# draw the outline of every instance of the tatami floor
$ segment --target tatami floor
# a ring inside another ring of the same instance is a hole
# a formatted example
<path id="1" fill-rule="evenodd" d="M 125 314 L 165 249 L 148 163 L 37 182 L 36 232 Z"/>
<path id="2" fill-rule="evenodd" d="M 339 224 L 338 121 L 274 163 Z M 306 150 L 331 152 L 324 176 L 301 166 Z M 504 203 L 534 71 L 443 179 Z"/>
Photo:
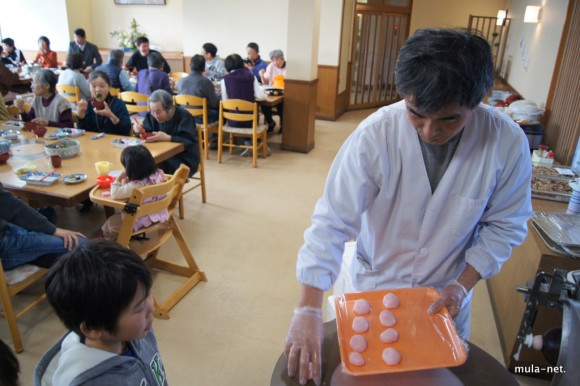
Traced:
<path id="1" fill-rule="evenodd" d="M 270 145 L 273 155 L 265 160 L 259 159 L 259 169 L 251 169 L 251 158 L 226 155 L 223 165 L 217 164 L 215 151 L 206 165 L 208 201 L 202 205 L 198 190 L 185 196 L 186 218 L 178 222 L 197 261 L 209 280 L 197 286 L 172 310 L 170 320 L 155 319 L 154 326 L 169 384 L 207 386 L 254 386 L 269 385 L 271 373 L 282 350 L 289 322 L 298 296 L 299 286 L 295 278 L 295 259 L 315 203 L 322 191 L 329 166 L 342 143 L 362 119 L 373 111 L 366 110 L 346 113 L 336 122 L 316 121 L 315 148 L 307 155 L 280 150 L 280 136 L 271 136 Z M 48 304 L 44 303 L 18 321 L 26 350 L 19 355 L 22 385 L 31 385 L 34 367 L 41 356 L 58 337 L 64 333 L 64 329 Z M 479 283 L 474 296 L 471 340 L 499 360 L 503 360 L 485 283 Z M 74 208 L 58 208 L 60 226 L 81 230 L 89 234 L 95 231 L 105 219 L 102 207 L 94 207 L 90 213 L 81 214 Z M 179 280 L 166 275 L 155 276 L 154 293 L 162 298 Z M 5 322 L 0 319 L 0 338 L 10 344 L 11 340 Z M 545 381 L 522 377 L 519 382 L 523 385 L 546 385 Z M 174 244 L 161 250 L 163 255 L 175 255 L 176 248 Z"/>

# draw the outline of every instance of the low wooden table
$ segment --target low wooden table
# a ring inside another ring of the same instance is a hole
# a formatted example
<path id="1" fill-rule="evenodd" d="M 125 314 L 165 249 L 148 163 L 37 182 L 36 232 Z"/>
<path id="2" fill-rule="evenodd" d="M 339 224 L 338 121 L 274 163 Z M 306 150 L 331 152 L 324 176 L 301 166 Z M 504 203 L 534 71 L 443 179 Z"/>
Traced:
<path id="1" fill-rule="evenodd" d="M 13 142 L 12 149 L 16 149 L 23 140 L 38 145 L 34 148 L 37 155 L 23 156 L 12 156 L 5 165 L 0 165 L 0 181 L 6 189 L 28 202 L 33 206 L 50 205 L 73 206 L 88 199 L 90 190 L 95 184 L 97 173 L 94 163 L 98 161 L 108 161 L 113 164 L 112 170 L 123 169 L 120 160 L 120 155 L 123 149 L 116 146 L 111 142 L 115 139 L 124 137 L 107 134 L 100 139 L 92 140 L 91 136 L 98 133 L 87 132 L 83 135 L 72 139 L 80 141 L 80 154 L 68 159 L 63 159 L 61 167 L 53 171 L 64 175 L 76 173 L 82 173 L 87 175 L 87 180 L 78 184 L 68 185 L 61 180 L 50 186 L 40 186 L 28 185 L 23 181 L 19 179 L 14 170 L 28 162 L 36 164 L 39 171 L 49 172 L 53 170 L 50 160 L 43 152 L 45 144 L 49 144 L 54 142 L 43 138 L 37 139 L 32 133 L 21 131 L 21 142 Z M 157 164 L 185 150 L 183 144 L 175 142 L 156 142 L 144 144 L 152 153 Z M 57 128 L 49 128 L 47 134 L 53 133 Z M 6 129 L 2 123 L 0 129 Z"/>
<path id="2" fill-rule="evenodd" d="M 449 369 L 465 386 L 518 386 L 519 384 L 515 378 L 496 360 L 490 355 L 472 343 L 469 343 L 470 351 L 467 361 L 463 365 L 449 368 Z M 337 330 L 335 321 L 331 321 L 324 324 L 324 340 L 322 354 L 322 375 L 321 384 L 327 386 L 332 386 L 331 383 L 332 376 L 335 370 L 340 364 L 340 357 Z M 287 360 L 283 353 L 279 358 L 271 376 L 270 386 L 299 386 L 299 377 L 290 378 L 287 373 Z M 309 381 L 306 385 L 314 385 L 313 381 Z"/>

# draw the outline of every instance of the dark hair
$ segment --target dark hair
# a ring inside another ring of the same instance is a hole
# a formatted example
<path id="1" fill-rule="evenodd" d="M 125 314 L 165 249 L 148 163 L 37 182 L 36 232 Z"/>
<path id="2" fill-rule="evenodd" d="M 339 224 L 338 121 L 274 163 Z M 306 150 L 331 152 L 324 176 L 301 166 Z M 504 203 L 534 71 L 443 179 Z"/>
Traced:
<path id="1" fill-rule="evenodd" d="M 49 91 L 52 95 L 56 92 L 56 86 L 58 79 L 57 75 L 56 75 L 49 69 L 39 69 L 35 75 L 40 81 L 43 84 L 48 84 L 49 86 Z"/>
<path id="2" fill-rule="evenodd" d="M 131 146 L 127 147 L 122 151 L 120 160 L 125 170 L 126 175 L 129 181 L 138 181 L 147 178 L 157 171 L 158 167 L 151 153 L 145 146 L 139 145 L 135 146 Z"/>
<path id="3" fill-rule="evenodd" d="M 78 36 L 82 38 L 85 38 L 86 36 L 85 30 L 81 28 L 78 28 L 74 30 L 74 35 Z"/>
<path id="4" fill-rule="evenodd" d="M 45 283 L 45 288 L 48 300 L 66 327 L 83 337 L 80 327 L 83 322 L 90 329 L 103 329 L 114 334 L 117 327 L 117 322 L 121 314 L 130 304 L 138 290 L 139 285 L 143 286 L 148 295 L 152 284 L 151 275 L 142 258 L 132 251 L 113 241 L 99 240 L 90 240 L 74 248 L 71 252 L 60 257 L 50 270 Z"/>
<path id="5" fill-rule="evenodd" d="M 191 58 L 190 65 L 190 70 L 193 72 L 197 72 L 201 73 L 204 71 L 205 67 L 205 59 L 202 55 L 196 54 Z"/>
<path id="6" fill-rule="evenodd" d="M 248 42 L 247 48 L 249 48 L 253 49 L 257 52 L 259 53 L 259 48 L 258 44 L 254 42 L 250 42 L 249 44 Z"/>
<path id="7" fill-rule="evenodd" d="M 238 69 L 244 68 L 244 62 L 241 56 L 237 54 L 232 54 L 228 56 L 227 56 L 224 62 L 226 70 L 229 72 L 231 72 Z"/>
<path id="8" fill-rule="evenodd" d="M 45 42 L 47 46 L 47 47 L 50 51 L 50 40 L 45 36 L 40 36 L 38 40 L 39 43 L 41 40 Z"/>
<path id="9" fill-rule="evenodd" d="M 6 38 L 2 40 L 2 43 L 6 44 L 7 46 L 14 47 L 15 45 L 14 40 L 10 38 Z"/>
<path id="10" fill-rule="evenodd" d="M 124 51 L 120 49 L 113 49 L 115 50 L 111 50 L 109 56 L 109 62 L 117 64 L 122 64 L 122 62 L 124 58 Z"/>
<path id="11" fill-rule="evenodd" d="M 20 366 L 18 361 L 14 353 L 8 345 L 6 345 L 0 338 L 0 385 L 5 386 L 16 386 L 19 384 L 18 379 L 18 375 L 20 371 Z"/>
<path id="12" fill-rule="evenodd" d="M 205 43 L 202 47 L 205 52 L 208 53 L 213 57 L 215 57 L 217 53 L 217 48 L 214 44 L 210 43 Z"/>
<path id="13" fill-rule="evenodd" d="M 145 36 L 141 36 L 135 40 L 135 44 L 138 48 L 142 43 L 149 43 L 149 39 L 146 37 Z"/>
<path id="14" fill-rule="evenodd" d="M 67 56 L 66 62 L 66 66 L 71 69 L 74 70 L 81 69 L 83 68 L 84 60 L 83 56 L 79 53 L 78 52 Z"/>
<path id="15" fill-rule="evenodd" d="M 111 81 L 109 75 L 105 72 L 101 70 L 96 70 L 98 71 L 92 71 L 89 76 L 89 82 L 97 78 L 101 78 L 106 82 L 109 87 L 111 86 Z"/>
<path id="16" fill-rule="evenodd" d="M 164 65 L 163 57 L 162 57 L 160 53 L 154 52 L 150 52 L 147 56 L 147 63 L 149 68 L 163 69 Z"/>
<path id="17" fill-rule="evenodd" d="M 402 47 L 396 65 L 396 85 L 398 93 L 404 97 L 412 97 L 413 102 L 420 112 L 429 113 L 434 112 L 453 103 L 473 109 L 481 102 L 488 91 L 493 85 L 493 61 L 490 47 L 487 41 L 465 30 L 457 29 L 422 29 L 415 32 Z"/>

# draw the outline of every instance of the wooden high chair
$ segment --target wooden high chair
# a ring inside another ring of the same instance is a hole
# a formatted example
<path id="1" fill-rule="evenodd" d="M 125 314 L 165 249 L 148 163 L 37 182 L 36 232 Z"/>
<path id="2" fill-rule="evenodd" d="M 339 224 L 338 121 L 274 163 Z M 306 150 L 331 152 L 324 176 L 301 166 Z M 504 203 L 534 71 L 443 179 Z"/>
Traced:
<path id="1" fill-rule="evenodd" d="M 164 319 L 169 319 L 169 311 L 196 285 L 201 281 L 208 281 L 205 273 L 200 270 L 193 256 L 173 215 L 182 192 L 182 188 L 188 177 L 189 168 L 182 164 L 178 170 L 163 183 L 134 189 L 128 202 L 113 199 L 108 196 L 104 198 L 101 193 L 108 190 L 97 186 L 91 190 L 90 197 L 91 201 L 107 206 L 120 209 L 125 213 L 117 239 L 118 243 L 132 250 L 144 258 L 149 267 L 186 277 L 186 281 L 179 286 L 166 300 L 159 302 L 154 294 L 155 315 Z M 181 265 L 165 260 L 161 260 L 158 256 L 159 250 L 163 244 L 169 240 L 173 235 L 185 260 L 186 266 Z M 156 223 L 133 232 L 133 227 L 137 219 L 145 215 L 158 212 L 167 208 L 169 215 L 168 221 L 163 223 Z"/>

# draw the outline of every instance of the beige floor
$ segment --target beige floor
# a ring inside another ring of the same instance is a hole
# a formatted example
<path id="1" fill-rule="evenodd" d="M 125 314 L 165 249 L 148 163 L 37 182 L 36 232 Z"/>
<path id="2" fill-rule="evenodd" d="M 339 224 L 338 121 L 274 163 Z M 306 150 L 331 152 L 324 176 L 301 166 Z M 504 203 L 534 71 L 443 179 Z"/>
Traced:
<path id="1" fill-rule="evenodd" d="M 251 169 L 249 158 L 228 155 L 222 165 L 217 164 L 215 151 L 206 165 L 208 202 L 202 205 L 198 191 L 186 195 L 186 219 L 179 222 L 197 262 L 210 279 L 194 288 L 172 311 L 170 320 L 156 320 L 154 325 L 169 383 L 173 385 L 226 386 L 247 386 L 268 385 L 272 370 L 281 352 L 293 308 L 297 300 L 299 287 L 295 277 L 295 257 L 315 203 L 322 191 L 328 169 L 340 145 L 370 110 L 346 113 L 336 122 L 316 121 L 316 148 L 307 155 L 280 150 L 280 136 L 272 137 L 270 145 L 274 154 L 266 160 L 259 159 L 259 169 Z M 26 351 L 18 355 L 22 369 L 22 385 L 31 385 L 34 366 L 44 352 L 65 330 L 46 302 L 19 321 Z M 480 283 L 476 288 L 473 304 L 473 323 L 471 340 L 501 361 L 500 347 L 485 283 Z M 104 218 L 103 209 L 98 207 L 87 214 L 79 214 L 75 208 L 59 209 L 60 225 L 90 233 L 96 230 Z M 173 277 L 156 277 L 154 291 L 161 296 L 173 285 Z M 0 320 L 0 338 L 10 343 L 6 324 Z M 523 377 L 519 379 L 522 385 L 542 385 L 547 383 Z M 174 246 L 161 251 L 170 254 L 175 250 Z"/>

